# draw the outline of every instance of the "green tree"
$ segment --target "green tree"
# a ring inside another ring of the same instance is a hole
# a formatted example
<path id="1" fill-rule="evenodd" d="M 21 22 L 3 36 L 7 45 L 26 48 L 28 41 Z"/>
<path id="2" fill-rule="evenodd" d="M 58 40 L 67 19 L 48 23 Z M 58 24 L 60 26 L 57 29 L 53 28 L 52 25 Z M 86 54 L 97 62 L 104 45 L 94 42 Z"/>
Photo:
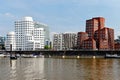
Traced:
<path id="1" fill-rule="evenodd" d="M 50 46 L 46 45 L 45 45 L 44 49 L 50 49 Z"/>

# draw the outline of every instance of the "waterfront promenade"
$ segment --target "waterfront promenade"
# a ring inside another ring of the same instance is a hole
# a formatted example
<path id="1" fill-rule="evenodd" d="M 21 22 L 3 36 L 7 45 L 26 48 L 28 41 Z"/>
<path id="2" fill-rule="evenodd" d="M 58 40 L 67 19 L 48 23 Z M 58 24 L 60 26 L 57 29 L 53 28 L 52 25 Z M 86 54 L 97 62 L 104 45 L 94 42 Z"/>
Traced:
<path id="1" fill-rule="evenodd" d="M 107 54 L 115 54 L 120 55 L 120 50 L 55 50 L 57 51 L 53 50 L 41 50 L 37 51 L 0 51 L 1 53 L 5 52 L 4 53 L 19 54 L 34 54 L 43 55 L 47 57 L 50 56 L 105 56 Z"/>

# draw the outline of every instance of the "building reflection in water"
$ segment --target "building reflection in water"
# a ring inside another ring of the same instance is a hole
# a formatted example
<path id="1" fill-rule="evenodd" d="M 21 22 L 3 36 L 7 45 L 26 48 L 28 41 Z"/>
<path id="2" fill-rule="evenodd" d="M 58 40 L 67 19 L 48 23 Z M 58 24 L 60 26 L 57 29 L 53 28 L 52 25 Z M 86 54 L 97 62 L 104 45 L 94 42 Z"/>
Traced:
<path id="1" fill-rule="evenodd" d="M 44 75 L 44 58 L 23 58 L 15 60 L 10 60 L 10 68 L 11 66 L 10 75 L 10 79 L 8 80 L 41 80 L 45 78 Z"/>
<path id="2" fill-rule="evenodd" d="M 10 63 L 9 61 L 9 59 L 5 58 L 4 58 L 0 60 L 0 80 L 119 80 L 120 72 L 120 59 L 86 59 L 65 59 L 47 58 L 23 58 L 15 60 L 13 60 Z M 9 66 L 9 63 L 11 64 Z"/>
<path id="3" fill-rule="evenodd" d="M 42 80 L 44 77 L 44 58 L 32 58 L 28 59 L 25 59 L 27 60 L 23 59 L 25 63 L 23 63 L 21 64 L 25 66 L 22 66 L 23 70 L 22 68 L 25 80 L 33 80 L 31 79 L 36 80 Z"/>
<path id="4" fill-rule="evenodd" d="M 120 69 L 119 71 L 120 67 L 120 63 L 117 62 L 120 62 L 120 60 L 116 59 L 111 60 L 113 59 L 83 59 L 81 60 L 80 60 L 77 62 L 79 66 L 77 66 L 80 70 L 81 74 L 78 76 L 81 76 L 81 79 L 88 80 L 97 80 L 95 79 L 100 80 L 115 80 L 119 79 L 119 75 L 120 71 L 119 73 Z"/>
<path id="5" fill-rule="evenodd" d="M 10 75 L 10 79 L 8 80 L 16 80 L 17 78 L 16 79 L 17 76 L 16 71 L 17 73 L 16 66 L 16 62 L 18 61 L 14 60 L 10 60 L 10 68 L 11 66 Z"/>
<path id="6" fill-rule="evenodd" d="M 16 62 L 18 61 L 14 60 L 10 60 L 10 66 L 12 69 L 16 69 Z"/>

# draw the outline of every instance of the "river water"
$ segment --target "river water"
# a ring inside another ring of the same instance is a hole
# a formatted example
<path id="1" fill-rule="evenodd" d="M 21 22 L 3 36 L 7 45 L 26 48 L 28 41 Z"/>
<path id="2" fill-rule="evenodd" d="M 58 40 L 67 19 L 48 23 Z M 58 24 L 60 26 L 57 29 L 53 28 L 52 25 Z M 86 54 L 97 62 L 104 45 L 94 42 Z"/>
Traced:
<path id="1" fill-rule="evenodd" d="M 92 59 L 88 58 L 84 59 L 64 59 L 46 58 L 18 58 L 20 59 L 10 61 L 9 58 L 0 58 L 0 80 L 120 80 L 120 59 Z"/>

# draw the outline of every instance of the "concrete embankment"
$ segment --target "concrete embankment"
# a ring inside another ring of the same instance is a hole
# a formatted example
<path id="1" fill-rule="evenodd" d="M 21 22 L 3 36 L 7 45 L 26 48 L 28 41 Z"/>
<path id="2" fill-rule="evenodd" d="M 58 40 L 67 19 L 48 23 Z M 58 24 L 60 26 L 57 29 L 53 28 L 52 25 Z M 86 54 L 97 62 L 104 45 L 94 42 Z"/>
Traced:
<path id="1" fill-rule="evenodd" d="M 104 56 L 68 56 L 62 55 L 64 56 L 45 56 L 45 58 L 62 58 L 65 59 L 63 58 L 68 59 L 75 59 L 88 58 L 104 58 Z"/>

